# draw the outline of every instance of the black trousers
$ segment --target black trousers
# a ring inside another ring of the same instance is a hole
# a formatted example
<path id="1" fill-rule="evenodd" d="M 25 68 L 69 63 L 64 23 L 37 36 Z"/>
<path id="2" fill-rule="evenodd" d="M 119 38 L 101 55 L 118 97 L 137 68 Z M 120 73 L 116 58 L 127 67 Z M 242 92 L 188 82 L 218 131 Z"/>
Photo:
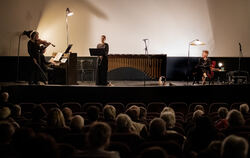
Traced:
<path id="1" fill-rule="evenodd" d="M 96 75 L 96 85 L 106 85 L 108 84 L 107 79 L 108 62 L 108 58 L 107 56 L 103 56 L 103 57 L 101 60 L 99 57 L 98 61 L 98 65 Z"/>
<path id="2" fill-rule="evenodd" d="M 43 77 L 45 72 L 46 72 L 46 62 L 45 58 L 43 54 L 39 54 L 36 59 L 38 64 L 38 65 L 35 64 L 32 58 L 31 67 L 30 78 L 29 83 L 32 84 L 32 83 L 37 84 L 39 80 L 40 81 L 45 81 L 47 80 Z"/>

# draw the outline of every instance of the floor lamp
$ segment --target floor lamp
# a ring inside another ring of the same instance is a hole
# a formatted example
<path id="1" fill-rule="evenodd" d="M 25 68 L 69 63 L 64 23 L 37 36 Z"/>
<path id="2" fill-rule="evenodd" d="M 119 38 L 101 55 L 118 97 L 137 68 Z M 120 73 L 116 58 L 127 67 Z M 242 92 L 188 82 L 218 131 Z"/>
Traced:
<path id="1" fill-rule="evenodd" d="M 187 81 L 187 85 L 189 85 L 189 79 L 190 81 L 189 74 L 190 76 L 189 72 L 190 58 L 190 50 L 191 46 L 200 46 L 205 45 L 205 43 L 200 41 L 199 39 L 196 39 L 192 41 L 190 43 L 189 41 L 188 47 L 188 51 L 187 66 L 186 71 Z"/>
<path id="2" fill-rule="evenodd" d="M 66 10 L 66 26 L 67 40 L 67 47 L 69 44 L 69 32 L 68 21 L 68 17 L 72 16 L 75 14 L 71 11 L 70 10 L 68 7 Z"/>

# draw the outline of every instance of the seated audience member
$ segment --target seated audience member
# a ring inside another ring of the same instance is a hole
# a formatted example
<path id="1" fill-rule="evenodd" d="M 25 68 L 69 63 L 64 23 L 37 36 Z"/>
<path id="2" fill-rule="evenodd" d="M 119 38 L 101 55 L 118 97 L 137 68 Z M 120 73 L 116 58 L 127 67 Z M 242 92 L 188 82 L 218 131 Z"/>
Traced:
<path id="1" fill-rule="evenodd" d="M 168 155 L 164 149 L 160 147 L 154 146 L 156 147 L 150 147 L 145 149 L 139 154 L 138 158 L 168 158 Z"/>
<path id="2" fill-rule="evenodd" d="M 9 144 L 11 141 L 11 139 L 14 133 L 15 133 L 15 129 L 13 125 L 10 123 L 6 121 L 1 121 L 0 124 L 0 145 L 7 144 Z"/>
<path id="3" fill-rule="evenodd" d="M 68 126 L 70 126 L 72 118 L 72 110 L 70 108 L 66 107 L 64 107 L 62 111 L 63 114 L 65 119 L 65 124 Z"/>
<path id="4" fill-rule="evenodd" d="M 49 111 L 48 118 L 48 127 L 51 128 L 65 128 L 68 126 L 66 126 L 64 117 L 62 111 L 58 108 L 53 108 Z"/>
<path id="5" fill-rule="evenodd" d="M 212 141 L 216 139 L 217 133 L 216 129 L 213 125 L 210 119 L 206 116 L 200 116 L 195 119 L 195 125 L 193 129 L 191 129 L 187 136 L 187 138 L 186 142 L 184 146 L 184 151 L 187 152 L 193 151 L 198 152 L 202 151 L 202 150 L 206 149 L 211 142 Z"/>
<path id="6" fill-rule="evenodd" d="M 82 132 L 84 125 L 84 118 L 83 117 L 79 115 L 75 115 L 75 117 L 74 115 L 71 121 L 70 128 L 71 128 L 71 132 L 76 133 Z"/>
<path id="7" fill-rule="evenodd" d="M 238 136 L 233 135 L 229 135 L 231 136 L 226 137 L 222 143 L 221 150 L 221 158 L 247 158 L 248 154 L 248 152 L 249 146 L 247 141 L 243 138 Z"/>
<path id="8" fill-rule="evenodd" d="M 140 110 L 139 121 L 144 124 L 147 125 L 147 112 L 146 108 L 142 107 L 140 107 Z"/>
<path id="9" fill-rule="evenodd" d="M 172 112 L 175 116 L 175 112 L 173 108 L 169 107 L 164 107 L 161 113 L 168 112 Z"/>
<path id="10" fill-rule="evenodd" d="M 126 114 L 119 114 L 116 119 L 116 132 L 121 133 L 135 133 L 134 130 L 133 123 L 129 116 Z"/>
<path id="11" fill-rule="evenodd" d="M 104 121 L 109 124 L 113 132 L 115 131 L 116 127 L 115 119 L 116 117 L 116 110 L 114 106 L 110 105 L 106 105 L 103 109 Z"/>
<path id="12" fill-rule="evenodd" d="M 28 120 L 27 118 L 26 120 L 26 118 L 22 116 L 22 111 L 20 106 L 18 105 L 14 105 L 12 111 L 11 112 L 11 116 L 17 123 L 21 125 L 26 123 Z"/>
<path id="13" fill-rule="evenodd" d="M 90 127 L 87 137 L 89 148 L 86 150 L 82 152 L 80 152 L 76 154 L 77 156 L 75 157 L 90 158 L 101 158 L 99 157 L 106 158 L 118 158 L 120 157 L 118 152 L 114 151 L 108 151 L 104 149 L 108 146 L 109 146 L 111 134 L 111 129 L 109 125 L 105 123 L 101 122 L 94 122 Z"/>
<path id="14" fill-rule="evenodd" d="M 0 121 L 6 121 L 12 124 L 15 128 L 19 128 L 20 127 L 18 123 L 11 117 L 10 118 L 11 114 L 11 110 L 7 107 L 2 107 L 0 110 Z"/>
<path id="15" fill-rule="evenodd" d="M 221 150 L 221 146 L 222 142 L 220 141 L 213 141 L 209 144 L 208 148 L 202 151 L 198 154 L 197 158 L 220 158 Z"/>
<path id="16" fill-rule="evenodd" d="M 200 110 L 196 110 L 193 114 L 193 117 L 192 117 L 194 121 L 198 118 L 204 115 L 204 111 Z"/>
<path id="17" fill-rule="evenodd" d="M 98 121 L 99 117 L 99 113 L 100 111 L 98 110 L 100 109 L 95 106 L 90 106 L 89 108 L 88 106 L 87 113 L 87 120 L 85 121 L 87 126 L 88 125 L 89 125 L 96 121 Z"/>
<path id="18" fill-rule="evenodd" d="M 116 115 L 116 110 L 114 106 L 110 105 L 106 105 L 103 109 L 103 113 L 105 122 L 111 122 L 109 121 L 114 122 L 115 121 Z"/>
<path id="19" fill-rule="evenodd" d="M 161 113 L 160 118 L 164 120 L 166 124 L 165 123 L 166 127 L 166 132 L 169 133 L 178 133 L 172 129 L 176 126 L 175 125 L 176 121 L 175 116 L 173 112 L 168 112 L 170 111 Z"/>
<path id="20" fill-rule="evenodd" d="M 187 134 L 195 127 L 195 123 L 196 119 L 204 115 L 204 112 L 201 110 L 198 110 L 194 111 L 192 115 L 192 119 L 190 119 L 187 123 L 185 130 Z"/>
<path id="21" fill-rule="evenodd" d="M 138 106 L 135 105 L 131 106 L 128 110 L 127 108 L 126 114 L 131 118 L 134 129 L 134 132 L 138 135 L 144 137 L 148 136 L 147 135 L 147 129 L 145 124 L 140 123 L 139 117 L 140 113 L 140 108 Z"/>
<path id="22" fill-rule="evenodd" d="M 222 130 L 227 128 L 228 126 L 228 122 L 226 118 L 228 113 L 228 109 L 224 107 L 220 107 L 218 110 L 219 119 L 216 123 L 215 127 L 219 130 L 221 131 Z"/>
<path id="23" fill-rule="evenodd" d="M 32 119 L 29 126 L 33 128 L 36 132 L 36 130 L 43 129 L 47 127 L 47 123 L 46 118 L 47 120 L 47 113 L 43 106 L 41 105 L 37 105 L 33 108 L 32 113 Z"/>
<path id="24" fill-rule="evenodd" d="M 40 134 L 42 133 L 38 134 L 30 140 L 30 142 L 26 150 L 24 157 L 27 158 L 59 158 L 59 153 L 56 142 L 54 138 L 46 134 Z"/>
<path id="25" fill-rule="evenodd" d="M 239 109 L 243 116 L 245 120 L 250 118 L 249 109 L 249 108 L 248 104 L 241 104 Z"/>
<path id="26" fill-rule="evenodd" d="M 0 108 L 2 107 L 6 107 L 10 108 L 11 111 L 14 105 L 13 104 L 9 102 L 9 93 L 8 92 L 5 92 L 1 93 Z"/>
<path id="27" fill-rule="evenodd" d="M 232 110 L 228 112 L 227 118 L 229 125 L 230 128 L 238 127 L 242 127 L 245 123 L 245 120 L 243 116 L 240 111 L 236 110 Z"/>
<path id="28" fill-rule="evenodd" d="M 201 105 L 196 105 L 194 109 L 194 111 L 200 110 L 204 112 L 205 113 L 204 107 Z"/>
<path id="29" fill-rule="evenodd" d="M 151 121 L 149 125 L 149 139 L 152 140 L 162 140 L 166 133 L 166 124 L 164 120 L 160 118 L 155 118 L 152 120 Z"/>

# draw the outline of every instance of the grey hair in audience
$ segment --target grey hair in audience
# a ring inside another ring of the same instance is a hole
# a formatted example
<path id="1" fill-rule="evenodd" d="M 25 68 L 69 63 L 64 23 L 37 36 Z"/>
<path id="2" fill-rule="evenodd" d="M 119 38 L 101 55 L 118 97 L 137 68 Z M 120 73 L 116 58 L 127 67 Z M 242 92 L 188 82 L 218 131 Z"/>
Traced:
<path id="1" fill-rule="evenodd" d="M 173 112 L 169 111 L 161 113 L 160 118 L 164 120 L 166 123 L 166 128 L 174 128 L 175 126 L 176 121 L 175 114 Z"/>
<path id="2" fill-rule="evenodd" d="M 1 93 L 1 98 L 3 102 L 8 102 L 9 97 L 9 93 L 8 92 L 5 92 Z"/>
<path id="3" fill-rule="evenodd" d="M 196 110 L 193 114 L 193 118 L 192 116 L 193 120 L 195 120 L 200 117 L 204 115 L 204 111 L 200 110 Z"/>
<path id="4" fill-rule="evenodd" d="M 10 116 L 11 112 L 11 110 L 7 107 L 2 107 L 0 110 L 0 120 L 4 120 L 8 118 Z"/>
<path id="5" fill-rule="evenodd" d="M 74 117 L 73 115 L 70 126 L 72 130 L 77 130 L 78 131 L 82 130 L 82 129 L 84 126 L 84 118 L 83 117 L 79 115 L 75 115 Z"/>
<path id="6" fill-rule="evenodd" d="M 201 105 L 196 105 L 194 109 L 194 111 L 200 110 L 204 112 L 205 112 L 204 107 Z"/>
<path id="7" fill-rule="evenodd" d="M 237 136 L 233 135 L 229 135 L 231 136 L 226 137 L 222 143 L 221 150 L 221 157 L 224 158 L 247 158 L 248 152 L 248 143 L 244 138 Z"/>
<path id="8" fill-rule="evenodd" d="M 247 114 L 249 112 L 249 108 L 248 104 L 241 104 L 239 110 L 240 108 L 240 112 L 243 114 Z"/>
<path id="9" fill-rule="evenodd" d="M 106 105 L 103 109 L 103 112 L 105 120 L 115 120 L 116 116 L 116 110 L 114 106 L 110 105 Z"/>
<path id="10" fill-rule="evenodd" d="M 226 118 L 228 113 L 228 109 L 225 107 L 220 107 L 218 110 L 218 114 L 221 119 L 225 119 Z"/>
<path id="11" fill-rule="evenodd" d="M 161 113 L 168 112 L 172 112 L 175 116 L 175 112 L 173 108 L 169 107 L 164 107 Z"/>
<path id="12" fill-rule="evenodd" d="M 241 112 L 237 110 L 232 110 L 228 112 L 227 118 L 229 125 L 229 126 L 234 127 L 243 126 L 245 124 L 245 120 Z"/>
<path id="13" fill-rule="evenodd" d="M 130 117 L 126 114 L 119 114 L 116 119 L 117 129 L 118 130 L 131 130 L 133 125 L 133 123 Z"/>

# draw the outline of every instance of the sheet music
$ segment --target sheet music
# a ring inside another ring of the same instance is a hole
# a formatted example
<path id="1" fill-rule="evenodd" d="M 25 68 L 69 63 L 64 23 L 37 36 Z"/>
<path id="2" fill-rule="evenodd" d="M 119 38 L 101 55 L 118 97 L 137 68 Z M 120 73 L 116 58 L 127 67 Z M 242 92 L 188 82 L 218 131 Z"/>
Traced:
<path id="1" fill-rule="evenodd" d="M 55 62 L 59 62 L 63 54 L 64 53 L 57 53 L 54 59 Z"/>

